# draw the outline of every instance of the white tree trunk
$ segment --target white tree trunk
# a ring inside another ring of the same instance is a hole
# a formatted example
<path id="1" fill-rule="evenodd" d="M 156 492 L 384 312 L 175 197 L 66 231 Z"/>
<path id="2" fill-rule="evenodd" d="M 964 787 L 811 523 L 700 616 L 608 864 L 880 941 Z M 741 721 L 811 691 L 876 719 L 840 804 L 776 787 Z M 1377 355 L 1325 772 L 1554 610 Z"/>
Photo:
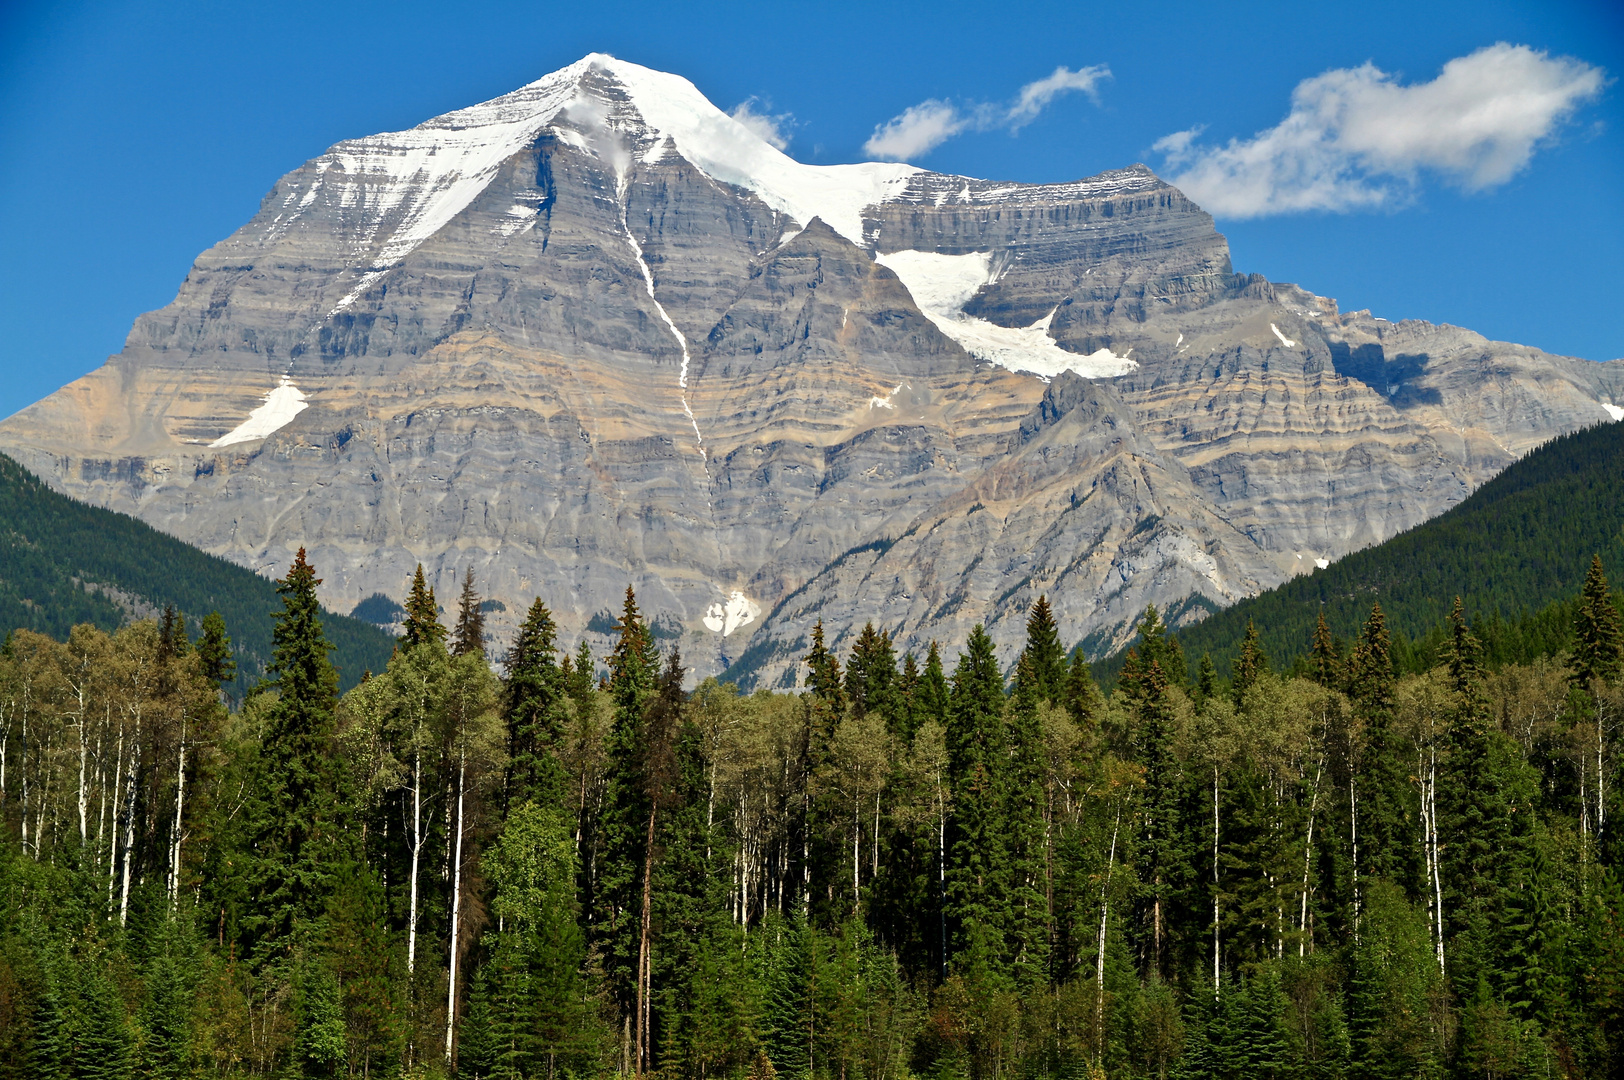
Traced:
<path id="1" fill-rule="evenodd" d="M 185 789 L 185 768 L 187 725 L 188 718 L 183 714 L 183 724 L 178 752 L 176 809 L 173 831 L 169 897 L 172 908 L 177 903 L 181 862 L 182 830 Z"/>
<path id="2" fill-rule="evenodd" d="M 138 716 L 131 751 L 131 766 L 126 779 L 125 833 L 123 851 L 122 885 L 120 903 L 120 926 L 126 925 L 132 874 L 131 856 L 133 851 L 135 824 L 136 781 L 140 757 L 140 720 Z"/>
<path id="3" fill-rule="evenodd" d="M 453 892 L 451 904 L 447 1022 L 445 1041 L 445 1059 L 448 1065 L 452 1062 L 456 1007 L 460 921 L 460 886 L 462 862 L 464 787 L 466 768 L 466 748 L 460 751 L 457 799 L 455 850 L 453 872 Z"/>
<path id="4" fill-rule="evenodd" d="M 421 815 L 421 753 L 414 753 L 413 774 L 413 803 L 411 849 L 411 865 L 408 937 L 408 975 L 415 972 L 415 952 L 418 918 L 419 874 L 423 838 Z"/>

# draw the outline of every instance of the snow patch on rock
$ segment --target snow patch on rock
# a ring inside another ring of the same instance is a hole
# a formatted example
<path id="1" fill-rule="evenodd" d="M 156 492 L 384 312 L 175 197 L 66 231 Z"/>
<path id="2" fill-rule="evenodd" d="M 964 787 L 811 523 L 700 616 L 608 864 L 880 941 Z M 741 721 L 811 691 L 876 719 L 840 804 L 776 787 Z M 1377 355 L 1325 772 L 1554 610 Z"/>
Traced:
<path id="1" fill-rule="evenodd" d="M 756 620 L 761 614 L 760 606 L 745 596 L 741 591 L 733 590 L 725 602 L 717 602 L 710 605 L 702 619 L 706 628 L 725 637 L 740 627 Z"/>
<path id="2" fill-rule="evenodd" d="M 1602 407 L 1614 421 L 1624 420 L 1624 408 L 1613 404 L 1602 402 Z"/>
<path id="3" fill-rule="evenodd" d="M 942 331 L 978 359 L 1015 371 L 1031 373 L 1047 380 L 1069 370 L 1085 378 L 1115 377 L 1138 367 L 1127 355 L 1117 356 L 1106 347 L 1086 355 L 1065 351 L 1048 333 L 1054 312 L 1028 327 L 1008 328 L 965 314 L 963 309 L 981 287 L 994 279 L 990 252 L 951 255 L 913 250 L 878 255 L 875 260 L 898 275 L 923 313 Z"/>
<path id="4" fill-rule="evenodd" d="M 1297 342 L 1285 336 L 1274 323 L 1270 322 L 1270 329 L 1281 343 L 1288 348 L 1296 348 Z"/>
<path id="5" fill-rule="evenodd" d="M 231 431 L 208 445 L 213 449 L 266 438 L 290 422 L 308 406 L 305 395 L 285 375 L 278 386 L 268 393 L 263 404 L 252 411 L 247 419 Z"/>

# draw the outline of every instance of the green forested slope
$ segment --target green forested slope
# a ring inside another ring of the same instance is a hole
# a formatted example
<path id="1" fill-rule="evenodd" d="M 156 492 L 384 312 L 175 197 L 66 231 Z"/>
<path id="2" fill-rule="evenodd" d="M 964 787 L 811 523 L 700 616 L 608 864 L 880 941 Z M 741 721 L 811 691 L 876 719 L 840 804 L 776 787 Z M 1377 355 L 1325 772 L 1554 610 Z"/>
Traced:
<path id="1" fill-rule="evenodd" d="M 1353 638 L 1375 603 L 1380 603 L 1390 626 L 1426 654 L 1426 639 L 1439 634 L 1455 595 L 1461 596 L 1493 659 L 1524 660 L 1526 650 L 1543 651 L 1560 644 L 1572 622 L 1570 607 L 1594 554 L 1599 553 L 1611 581 L 1624 580 L 1624 423 L 1609 423 L 1557 438 L 1528 454 L 1447 513 L 1397 536 L 1215 614 L 1178 634 L 1192 669 L 1203 653 L 1210 653 L 1222 673 L 1237 654 L 1248 620 L 1256 624 L 1263 648 L 1279 664 L 1307 651 L 1320 611 L 1336 636 Z M 1096 670 L 1108 679 L 1121 664 L 1106 661 Z"/>
<path id="2" fill-rule="evenodd" d="M 184 614 L 194 636 L 205 614 L 218 609 L 238 650 L 243 686 L 257 679 L 271 652 L 272 615 L 283 608 L 273 583 L 248 570 L 201 551 L 128 516 L 83 504 L 53 491 L 10 458 L 0 455 L 0 634 L 22 627 L 63 639 L 76 623 L 92 623 L 110 631 L 125 620 L 124 610 L 101 591 L 88 591 L 81 583 L 110 586 L 138 602 L 157 607 L 171 604 Z M 358 681 L 364 670 L 382 671 L 393 648 L 393 640 L 371 624 L 330 613 L 324 619 L 329 639 L 336 645 L 332 658 L 346 688 Z"/>

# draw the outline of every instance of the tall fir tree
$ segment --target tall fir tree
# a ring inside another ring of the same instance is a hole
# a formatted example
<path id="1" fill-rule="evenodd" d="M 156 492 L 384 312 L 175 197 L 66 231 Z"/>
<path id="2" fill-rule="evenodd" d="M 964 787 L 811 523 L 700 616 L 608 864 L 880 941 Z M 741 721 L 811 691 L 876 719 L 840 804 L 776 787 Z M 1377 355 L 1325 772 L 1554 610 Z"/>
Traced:
<path id="1" fill-rule="evenodd" d="M 557 754 L 567 720 L 567 693 L 565 674 L 557 662 L 557 629 L 548 608 L 539 597 L 532 604 L 508 654 L 503 685 L 502 710 L 508 745 L 507 802 L 513 806 L 532 799 L 547 805 L 558 804 L 562 799 L 565 774 Z"/>
<path id="2" fill-rule="evenodd" d="M 952 676 L 946 735 L 953 805 L 949 823 L 947 881 L 947 910 L 951 947 L 960 965 L 979 959 L 1001 964 L 1010 905 L 1005 808 L 1008 754 L 1003 722 L 1004 688 L 991 639 L 980 624 L 976 624 Z M 978 949 L 989 955 L 972 956 Z"/>
<path id="3" fill-rule="evenodd" d="M 459 612 L 453 634 L 452 655 L 458 657 L 476 653 L 484 656 L 486 648 L 482 599 L 475 589 L 473 568 L 469 566 L 465 573 L 459 600 Z"/>
<path id="4" fill-rule="evenodd" d="M 1624 663 L 1624 633 L 1617 608 L 1613 603 L 1599 555 L 1594 556 L 1582 588 L 1574 628 L 1574 642 L 1569 668 L 1574 685 L 1588 692 L 1595 680 L 1609 680 L 1617 677 Z"/>
<path id="5" fill-rule="evenodd" d="M 1409 753 L 1396 726 L 1396 675 L 1391 642 L 1382 610 L 1377 603 L 1365 623 L 1348 666 L 1348 692 L 1364 730 L 1356 754 L 1353 788 L 1350 795 L 1356 809 L 1350 823 L 1358 829 L 1358 878 L 1386 877 L 1413 895 L 1421 895 L 1420 848 L 1416 833 L 1419 810 L 1414 801 L 1413 769 Z"/>
<path id="6" fill-rule="evenodd" d="M 1051 890 L 1048 875 L 1045 782 L 1048 771 L 1039 707 L 1043 700 L 1043 680 L 1036 674 L 1029 652 L 1018 659 L 1014 693 L 1007 706 L 1007 770 L 1003 812 L 1007 853 L 1008 907 L 1005 954 L 1019 986 L 1029 989 L 1046 985 L 1050 975 Z"/>
<path id="7" fill-rule="evenodd" d="M 653 697 L 659 672 L 659 657 L 632 588 L 628 586 L 617 631 L 617 640 L 609 659 L 609 693 L 614 713 L 605 746 L 607 756 L 600 846 L 603 869 L 599 879 L 592 933 L 619 1016 L 635 1024 L 641 1001 L 642 888 L 648 851 L 647 829 L 654 808 L 650 798 L 646 712 Z"/>
<path id="8" fill-rule="evenodd" d="M 1066 651 L 1061 642 L 1058 627 L 1046 595 L 1040 595 L 1031 607 L 1026 624 L 1026 640 L 1022 656 L 1027 660 L 1030 673 L 1028 677 L 1033 681 L 1039 699 L 1058 706 L 1065 701 L 1067 680 Z"/>
<path id="9" fill-rule="evenodd" d="M 1257 630 L 1253 622 L 1249 618 L 1239 654 L 1233 663 L 1231 690 L 1237 709 L 1242 703 L 1246 693 L 1268 669 L 1268 660 L 1261 647 Z"/>
<path id="10" fill-rule="evenodd" d="M 251 898 L 242 922 L 248 944 L 262 946 L 285 939 L 322 912 L 337 869 L 352 857 L 353 838 L 346 826 L 346 779 L 336 741 L 337 675 L 327 657 L 332 648 L 323 631 L 315 588 L 321 583 L 301 547 L 286 577 L 277 583 L 284 605 L 273 632 L 273 657 L 270 670 L 278 696 L 270 712 L 252 780 L 245 794 L 244 858 Z"/>
<path id="11" fill-rule="evenodd" d="M 1332 634 L 1322 609 L 1318 614 L 1316 627 L 1312 638 L 1310 666 L 1313 680 L 1326 689 L 1341 689 L 1345 681 L 1342 660 L 1337 648 L 1336 640 Z"/>
<path id="12" fill-rule="evenodd" d="M 886 721 L 888 728 L 895 728 L 897 719 L 897 674 L 895 653 L 889 634 L 876 631 L 870 621 L 860 634 L 847 663 L 844 681 L 845 694 L 854 713 L 859 716 L 874 712 Z"/>
<path id="13" fill-rule="evenodd" d="M 216 690 L 235 679 L 237 669 L 231 643 L 223 618 L 218 611 L 212 611 L 203 619 L 201 636 L 196 647 L 200 663 L 201 674 L 213 684 Z"/>
<path id="14" fill-rule="evenodd" d="M 1134 711 L 1133 750 L 1143 777 L 1135 850 L 1139 900 L 1141 951 L 1145 973 L 1152 979 L 1165 980 L 1171 952 L 1172 902 L 1179 865 L 1178 833 L 1181 772 L 1174 748 L 1174 706 L 1159 660 L 1151 658 L 1142 670 Z"/>
<path id="15" fill-rule="evenodd" d="M 439 619 L 439 609 L 433 589 L 427 585 L 422 566 L 419 562 L 416 568 L 405 606 L 402 644 L 408 649 L 427 641 L 444 642 L 446 635 L 445 628 Z"/>

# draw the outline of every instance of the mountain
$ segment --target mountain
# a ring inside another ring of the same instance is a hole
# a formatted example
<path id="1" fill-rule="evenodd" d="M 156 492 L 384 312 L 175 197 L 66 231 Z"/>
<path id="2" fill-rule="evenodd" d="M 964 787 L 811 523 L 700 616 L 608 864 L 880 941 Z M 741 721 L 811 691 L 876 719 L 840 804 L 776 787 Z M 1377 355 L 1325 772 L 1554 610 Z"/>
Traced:
<path id="1" fill-rule="evenodd" d="M 1608 423 L 1553 439 L 1512 465 L 1444 514 L 1387 540 L 1244 601 L 1180 632 L 1181 645 L 1192 665 L 1206 652 L 1224 673 L 1237 653 L 1249 621 L 1258 628 L 1262 649 L 1278 663 L 1307 652 L 1321 611 L 1334 634 L 1351 641 L 1378 602 L 1391 629 L 1411 639 L 1425 639 L 1442 626 L 1457 595 L 1492 651 L 1501 640 L 1532 636 L 1538 645 L 1559 646 L 1571 630 L 1572 608 L 1594 556 L 1599 555 L 1613 585 L 1624 584 L 1624 424 Z M 1121 664 L 1117 656 L 1096 668 L 1109 681 Z M 1512 647 L 1502 659 L 1524 663 L 1532 659 Z"/>
<path id="2" fill-rule="evenodd" d="M 220 611 L 238 655 L 237 697 L 258 680 L 270 658 L 274 614 L 283 608 L 273 583 L 260 575 L 194 548 L 124 514 L 88 506 L 53 491 L 11 459 L 0 454 L 0 626 L 6 634 L 20 627 L 64 639 L 73 625 L 89 622 L 111 631 L 130 618 L 151 618 L 171 604 L 183 615 L 194 638 L 205 614 Z M 365 622 L 327 612 L 322 619 L 344 689 L 356 684 L 365 670 L 382 671 L 393 651 L 393 638 Z"/>
<path id="3" fill-rule="evenodd" d="M 871 618 L 909 647 L 961 640 L 982 621 L 1009 660 L 1032 597 L 1049 593 L 1066 636 L 1101 655 L 1130 638 L 1136 614 L 1154 602 L 1183 624 L 1434 517 L 1548 437 L 1624 414 L 1624 363 L 1594 364 L 1423 322 L 1386 322 L 1299 288 L 1237 273 L 1210 216 L 1142 165 L 1060 185 L 990 182 L 897 164 L 801 165 L 756 137 L 680 78 L 595 54 L 515 92 L 403 131 L 342 142 L 279 180 L 253 219 L 197 260 L 173 303 L 138 320 L 123 351 L 102 367 L 0 424 L 0 445 L 63 492 L 121 511 L 260 573 L 278 572 L 305 545 L 341 609 L 379 592 L 398 599 L 417 562 L 446 597 L 467 566 L 507 608 L 490 619 L 500 635 L 536 594 L 552 605 L 566 640 L 585 634 L 601 651 L 626 584 L 677 639 L 694 670 L 788 686 L 814 619 L 838 646 Z"/>

